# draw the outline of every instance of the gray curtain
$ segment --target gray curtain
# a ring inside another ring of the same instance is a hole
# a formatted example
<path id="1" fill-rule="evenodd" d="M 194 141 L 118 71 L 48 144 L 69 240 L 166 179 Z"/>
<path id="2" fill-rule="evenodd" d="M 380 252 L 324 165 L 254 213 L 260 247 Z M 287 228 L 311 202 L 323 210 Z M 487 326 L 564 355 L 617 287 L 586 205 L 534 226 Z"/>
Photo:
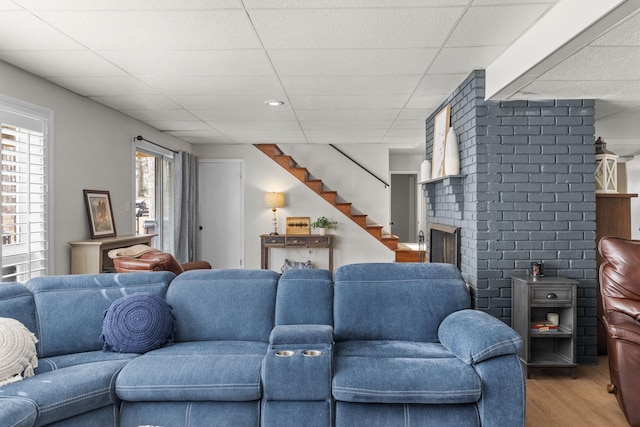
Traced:
<path id="1" fill-rule="evenodd" d="M 198 160 L 197 156 L 181 151 L 176 154 L 174 162 L 175 173 L 174 188 L 175 201 L 174 208 L 174 216 L 175 220 L 174 231 L 175 256 L 178 261 L 182 263 L 192 261 L 196 259 L 196 242 L 198 226 Z"/>

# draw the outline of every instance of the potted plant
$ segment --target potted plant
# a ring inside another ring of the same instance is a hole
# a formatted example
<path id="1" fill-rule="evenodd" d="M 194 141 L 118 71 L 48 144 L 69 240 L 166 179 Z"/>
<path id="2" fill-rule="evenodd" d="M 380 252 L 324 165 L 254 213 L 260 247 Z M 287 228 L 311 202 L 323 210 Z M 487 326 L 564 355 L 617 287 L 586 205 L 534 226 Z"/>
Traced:
<path id="1" fill-rule="evenodd" d="M 323 235 L 326 234 L 326 230 L 329 229 L 334 229 L 337 223 L 336 221 L 332 221 L 327 218 L 323 216 L 322 216 L 318 218 L 318 219 L 311 223 L 311 225 L 314 229 L 318 229 L 319 230 L 319 234 Z"/>

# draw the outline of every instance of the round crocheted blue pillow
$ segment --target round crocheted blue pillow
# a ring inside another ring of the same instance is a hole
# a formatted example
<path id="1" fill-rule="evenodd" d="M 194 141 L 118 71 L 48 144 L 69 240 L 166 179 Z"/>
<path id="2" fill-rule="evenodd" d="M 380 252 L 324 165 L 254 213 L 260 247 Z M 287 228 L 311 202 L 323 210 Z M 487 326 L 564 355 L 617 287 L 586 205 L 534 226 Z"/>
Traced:
<path id="1" fill-rule="evenodd" d="M 103 351 L 107 351 L 127 353 L 144 353 L 173 343 L 173 322 L 172 307 L 161 297 L 148 293 L 137 293 L 132 295 L 126 296 L 114 301 L 104 314 L 101 339 L 104 344 Z"/>

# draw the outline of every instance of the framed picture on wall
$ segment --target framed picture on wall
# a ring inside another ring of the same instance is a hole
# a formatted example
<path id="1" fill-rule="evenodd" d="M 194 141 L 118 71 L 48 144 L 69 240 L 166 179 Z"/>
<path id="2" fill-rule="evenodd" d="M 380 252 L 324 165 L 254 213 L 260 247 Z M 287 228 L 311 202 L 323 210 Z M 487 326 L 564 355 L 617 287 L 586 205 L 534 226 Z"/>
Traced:
<path id="1" fill-rule="evenodd" d="M 450 105 L 448 105 L 440 111 L 434 118 L 434 134 L 432 160 L 432 174 L 431 178 L 434 179 L 445 176 L 445 152 L 446 136 L 450 126 L 450 113 L 451 109 Z"/>
<path id="2" fill-rule="evenodd" d="M 95 239 L 98 238 L 112 237 L 116 236 L 116 231 L 109 191 L 89 190 L 83 190 L 91 234 L 91 238 Z"/>

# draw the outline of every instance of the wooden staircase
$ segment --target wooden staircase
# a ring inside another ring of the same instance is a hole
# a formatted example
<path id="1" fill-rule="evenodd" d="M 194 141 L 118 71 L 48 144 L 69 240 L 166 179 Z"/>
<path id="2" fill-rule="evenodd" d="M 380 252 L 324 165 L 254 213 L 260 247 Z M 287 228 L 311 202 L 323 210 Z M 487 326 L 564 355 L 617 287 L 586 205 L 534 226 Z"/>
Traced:
<path id="1" fill-rule="evenodd" d="M 278 148 L 276 144 L 254 144 L 257 148 L 289 172 L 295 177 L 359 226 L 365 230 L 390 249 L 394 251 L 398 251 L 398 237 L 385 232 L 382 225 L 370 222 L 369 221 L 366 214 L 356 212 L 351 203 L 342 200 L 336 191 L 328 189 L 325 185 L 322 180 L 312 177 L 307 169 L 298 165 L 292 157 L 285 154 Z"/>

